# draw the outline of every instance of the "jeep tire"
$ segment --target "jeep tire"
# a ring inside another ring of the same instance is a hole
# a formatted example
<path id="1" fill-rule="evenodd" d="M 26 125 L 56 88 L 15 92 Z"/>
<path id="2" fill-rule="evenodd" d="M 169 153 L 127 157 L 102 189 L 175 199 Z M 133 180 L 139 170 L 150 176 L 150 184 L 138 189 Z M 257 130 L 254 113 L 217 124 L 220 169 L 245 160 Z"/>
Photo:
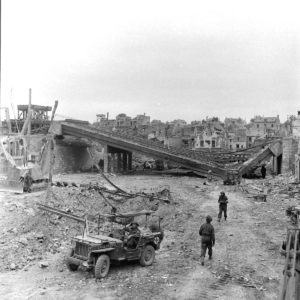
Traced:
<path id="1" fill-rule="evenodd" d="M 98 257 L 95 267 L 94 274 L 95 272 L 95 277 L 96 279 L 100 279 L 106 277 L 109 271 L 110 265 L 110 259 L 108 255 L 104 254 Z"/>
<path id="2" fill-rule="evenodd" d="M 154 262 L 155 256 L 155 250 L 153 246 L 148 244 L 149 245 L 146 245 L 142 252 L 140 259 L 140 264 L 143 266 L 150 266 Z"/>
<path id="3" fill-rule="evenodd" d="M 69 252 L 66 260 L 67 266 L 69 270 L 75 272 L 73 271 L 77 271 L 79 266 L 75 264 L 72 263 L 70 258 L 72 258 L 74 254 L 74 250 L 72 247 Z"/>

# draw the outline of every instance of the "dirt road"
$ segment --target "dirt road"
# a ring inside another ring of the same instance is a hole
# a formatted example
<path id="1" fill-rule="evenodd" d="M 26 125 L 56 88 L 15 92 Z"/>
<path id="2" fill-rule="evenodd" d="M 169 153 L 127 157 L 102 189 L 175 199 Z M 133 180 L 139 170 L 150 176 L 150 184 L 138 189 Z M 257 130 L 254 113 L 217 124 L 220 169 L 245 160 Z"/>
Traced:
<path id="1" fill-rule="evenodd" d="M 280 256 L 278 250 L 285 233 L 286 219 L 282 202 L 276 205 L 270 201 L 262 204 L 246 198 L 244 194 L 234 187 L 225 187 L 217 182 L 207 185 L 203 185 L 204 180 L 198 178 L 159 176 L 121 176 L 112 178 L 114 182 L 126 190 L 150 189 L 162 185 L 169 185 L 174 199 L 177 204 L 160 206 L 158 212 L 166 216 L 162 224 L 165 229 L 165 238 L 156 256 L 155 262 L 151 267 L 143 268 L 137 263 L 128 263 L 112 266 L 108 277 L 100 281 L 96 282 L 91 273 L 80 271 L 73 273 L 64 266 L 64 257 L 70 246 L 70 238 L 67 233 L 64 239 L 60 241 L 56 252 L 44 247 L 42 252 L 35 253 L 34 259 L 25 262 L 21 267 L 3 270 L 0 276 L 0 299 L 174 299 L 226 299 L 230 300 L 255 299 L 277 299 L 279 282 L 284 260 Z M 4 236 L 0 244 L 0 258 L 12 261 L 15 247 L 21 247 L 25 254 L 30 244 L 30 229 L 20 234 L 20 227 L 25 225 L 18 219 L 26 212 L 31 212 L 30 220 L 34 225 L 31 230 L 37 230 L 40 225 L 33 222 L 39 214 L 33 204 L 40 201 L 44 193 L 21 195 L 1 194 L 0 223 Z M 208 213 L 212 216 L 216 234 L 216 241 L 212 261 L 205 260 L 205 266 L 200 266 L 200 238 L 197 231 Z M 228 221 L 217 222 L 218 205 L 217 198 L 222 189 L 229 197 Z M 64 177 L 67 180 L 90 180 L 91 176 L 76 175 Z M 46 260 L 50 265 L 45 268 L 40 268 L 37 262 L 41 260 Z M 20 244 L 20 239 L 26 235 L 28 245 Z M 12 237 L 18 239 L 18 243 L 11 245 L 9 241 Z M 6 255 L 11 251 L 11 257 Z"/>

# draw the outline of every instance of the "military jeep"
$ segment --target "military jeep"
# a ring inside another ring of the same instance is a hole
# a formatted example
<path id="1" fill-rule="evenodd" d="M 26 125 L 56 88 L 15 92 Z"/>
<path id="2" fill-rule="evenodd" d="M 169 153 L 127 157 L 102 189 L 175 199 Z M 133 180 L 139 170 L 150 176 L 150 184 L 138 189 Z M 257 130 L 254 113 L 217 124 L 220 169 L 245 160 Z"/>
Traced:
<path id="1" fill-rule="evenodd" d="M 81 266 L 82 266 L 89 270 L 94 270 L 95 279 L 98 279 L 106 277 L 110 268 L 111 261 L 139 261 L 142 266 L 151 266 L 155 258 L 155 251 L 160 248 L 160 244 L 163 238 L 163 232 L 160 228 L 160 222 L 161 218 L 158 217 L 158 227 L 156 223 L 148 227 L 148 218 L 154 211 L 142 211 L 138 212 L 120 214 L 100 215 L 105 218 L 111 225 L 110 233 L 108 234 L 90 233 L 87 224 L 86 224 L 83 236 L 77 236 L 73 238 L 73 246 L 67 259 L 67 266 L 72 271 L 76 271 Z M 135 217 L 146 215 L 146 223 L 144 224 L 144 228 L 140 228 L 140 234 L 134 248 L 128 247 L 126 238 L 125 229 L 129 222 L 132 223 Z M 115 224 L 123 226 L 123 228 L 116 228 Z"/>
<path id="2" fill-rule="evenodd" d="M 238 171 L 227 171 L 225 174 L 224 178 L 223 176 L 223 184 L 226 185 L 233 185 L 240 184 L 241 180 L 241 177 Z"/>

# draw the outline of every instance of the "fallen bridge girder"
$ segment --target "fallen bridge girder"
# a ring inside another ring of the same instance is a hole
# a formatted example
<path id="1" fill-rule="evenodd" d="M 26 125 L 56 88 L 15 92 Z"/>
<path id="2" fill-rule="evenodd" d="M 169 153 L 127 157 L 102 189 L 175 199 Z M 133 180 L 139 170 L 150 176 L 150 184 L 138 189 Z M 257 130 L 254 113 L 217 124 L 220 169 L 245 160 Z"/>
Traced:
<path id="1" fill-rule="evenodd" d="M 101 144 L 106 144 L 111 147 L 125 150 L 131 152 L 133 151 L 142 153 L 148 155 L 161 159 L 173 162 L 181 165 L 192 170 L 196 171 L 202 175 L 207 176 L 208 170 L 211 170 L 214 176 L 222 178 L 225 174 L 225 170 L 222 168 L 215 165 L 211 162 L 207 161 L 201 161 L 193 159 L 179 155 L 166 152 L 161 149 L 154 149 L 149 146 L 145 146 L 132 141 L 125 140 L 120 137 L 116 137 L 108 133 L 104 133 L 94 128 L 80 126 L 74 124 L 62 123 L 62 135 L 70 135 L 78 137 L 83 137 L 91 139 L 100 143 Z"/>
<path id="2" fill-rule="evenodd" d="M 197 172 L 201 175 L 206 177 L 209 170 L 211 170 L 213 176 L 223 178 L 227 176 L 227 172 L 238 172 L 239 176 L 245 174 L 249 169 L 274 155 L 274 150 L 276 147 L 276 153 L 282 152 L 281 140 L 272 141 L 260 146 L 265 148 L 260 151 L 253 149 L 246 150 L 243 152 L 232 153 L 228 152 L 224 153 L 197 153 L 187 149 L 167 148 L 161 145 L 154 145 L 146 140 L 142 140 L 137 138 L 125 136 L 115 133 L 108 132 L 89 126 L 84 126 L 66 122 L 61 123 L 61 134 L 87 138 L 116 149 L 120 149 L 120 151 L 137 152 L 160 159 L 178 164 L 186 168 Z M 231 167 L 227 166 L 233 162 L 237 163 Z"/>

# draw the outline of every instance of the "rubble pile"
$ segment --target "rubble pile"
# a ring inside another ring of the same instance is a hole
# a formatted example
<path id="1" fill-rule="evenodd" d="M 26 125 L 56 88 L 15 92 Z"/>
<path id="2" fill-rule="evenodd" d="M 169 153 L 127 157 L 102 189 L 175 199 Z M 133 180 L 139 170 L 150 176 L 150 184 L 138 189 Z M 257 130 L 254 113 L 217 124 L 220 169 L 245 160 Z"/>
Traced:
<path id="1" fill-rule="evenodd" d="M 22 195 L 18 198 L 4 202 L 5 210 L 10 214 L 14 215 L 13 223 L 11 223 L 11 227 L 6 225 L 2 230 L 2 238 L 0 242 L 0 271 L 5 271 L 22 269 L 46 258 L 48 254 L 67 253 L 70 247 L 71 237 L 83 233 L 83 225 L 73 220 L 51 213 L 39 210 L 36 204 L 40 203 L 81 217 L 87 217 L 94 216 L 98 213 L 111 213 L 111 208 L 96 190 L 82 187 L 75 185 L 61 185 L 53 186 L 46 191 L 42 192 Z M 173 214 L 165 206 L 170 206 L 168 201 L 161 201 L 161 199 L 166 199 L 169 197 L 162 197 L 168 192 L 164 191 L 161 195 L 154 191 L 147 192 L 144 190 L 142 194 L 135 197 L 127 198 L 112 194 L 105 194 L 106 198 L 116 207 L 119 213 L 131 211 L 150 210 L 154 210 L 158 216 L 167 218 L 161 222 L 166 222 L 166 226 L 168 229 L 168 215 Z"/>
<path id="2" fill-rule="evenodd" d="M 0 245 L 0 258 L 1 262 L 0 267 L 0 271 L 10 270 L 25 269 L 35 261 L 43 259 L 45 253 L 57 253 L 63 251 L 65 248 L 66 236 L 66 227 L 61 226 L 59 230 L 60 232 L 58 238 L 50 234 L 50 228 L 55 226 L 49 222 L 53 222 L 53 220 L 39 214 L 35 207 L 36 196 L 34 200 L 26 195 L 19 199 L 7 200 L 4 205 L 8 218 L 13 215 L 13 220 L 5 223 L 5 228 L 3 226 Z M 43 192 L 38 195 L 42 196 Z"/>
<path id="3" fill-rule="evenodd" d="M 256 206 L 253 208 L 251 213 L 256 221 L 254 224 L 258 233 L 262 225 L 265 228 L 270 228 L 270 234 L 274 228 L 285 228 L 289 225 L 293 225 L 293 220 L 292 215 L 288 215 L 287 211 L 292 208 L 300 204 L 300 185 L 294 181 L 294 176 L 288 176 L 278 175 L 276 178 L 269 177 L 264 180 L 247 180 L 242 183 L 239 188 L 248 198 L 252 198 Z M 257 196 L 265 196 L 265 201 L 261 201 L 262 197 Z"/>
<path id="4" fill-rule="evenodd" d="M 287 222 L 286 209 L 299 203 L 298 185 L 293 183 L 291 178 L 281 176 L 255 180 L 243 180 L 240 185 L 224 186 L 222 182 L 215 181 L 204 184 L 205 180 L 196 178 L 160 176 L 118 176 L 114 178 L 107 174 L 111 180 L 122 188 L 109 188 L 107 182 L 97 174 L 65 174 L 61 177 L 55 176 L 56 182 L 69 183 L 52 186 L 48 193 L 43 192 L 10 196 L 2 202 L 4 206 L 4 215 L 0 210 L 0 223 L 5 233 L 0 244 L 1 271 L 10 271 L 10 276 L 19 275 L 42 274 L 41 279 L 34 283 L 35 287 L 44 286 L 46 294 L 53 296 L 57 288 L 63 287 L 67 298 L 91 296 L 91 290 L 102 296 L 102 293 L 115 293 L 116 298 L 133 299 L 145 298 L 149 295 L 156 299 L 179 297 L 190 291 L 193 283 L 192 294 L 188 294 L 189 298 L 193 299 L 205 294 L 207 299 L 219 298 L 226 294 L 235 299 L 241 299 L 240 295 L 235 296 L 236 290 L 241 290 L 245 295 L 245 299 L 271 299 L 277 293 L 282 271 L 282 259 L 278 251 L 285 236 Z M 80 235 L 83 231 L 83 224 L 59 215 L 36 209 L 42 204 L 82 218 L 86 216 L 94 216 L 98 213 L 111 213 L 112 208 L 96 189 L 99 188 L 108 201 L 116 207 L 119 212 L 124 212 L 148 209 L 156 210 L 154 214 L 163 217 L 162 225 L 165 235 L 164 240 L 152 266 L 147 268 L 137 267 L 134 263 L 115 265 L 106 280 L 95 282 L 92 272 L 70 274 L 63 261 L 70 248 L 70 242 L 73 236 Z M 208 213 L 213 217 L 216 236 L 216 245 L 214 249 L 212 262 L 206 259 L 204 268 L 200 263 L 200 239 L 198 231 Z M 219 192 L 224 190 L 229 198 L 228 221 L 217 222 Z M 266 203 L 251 196 L 258 194 L 266 194 Z"/>
<path id="5" fill-rule="evenodd" d="M 272 203 L 279 201 L 283 201 L 287 200 L 293 203 L 293 202 L 297 203 L 300 199 L 300 185 L 294 181 L 294 176 L 287 176 L 279 175 L 275 178 L 271 177 L 264 180 L 245 180 L 239 187 L 243 192 L 247 194 L 254 195 L 262 194 L 267 196 L 268 201 L 272 201 Z"/>

